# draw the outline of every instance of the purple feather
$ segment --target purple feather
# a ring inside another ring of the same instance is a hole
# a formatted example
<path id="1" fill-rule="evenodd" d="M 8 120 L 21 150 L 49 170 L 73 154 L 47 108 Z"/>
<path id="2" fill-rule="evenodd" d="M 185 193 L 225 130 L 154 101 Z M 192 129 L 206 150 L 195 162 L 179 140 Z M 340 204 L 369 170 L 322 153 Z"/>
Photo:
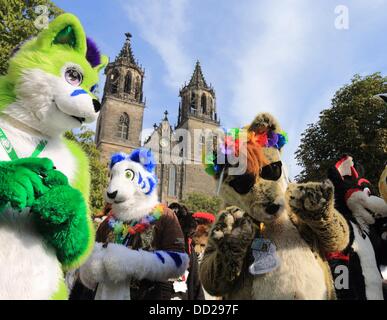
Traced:
<path id="1" fill-rule="evenodd" d="M 100 52 L 97 47 L 97 46 L 93 40 L 91 38 L 87 37 L 87 50 L 86 57 L 90 64 L 93 68 L 101 64 L 101 59 Z"/>

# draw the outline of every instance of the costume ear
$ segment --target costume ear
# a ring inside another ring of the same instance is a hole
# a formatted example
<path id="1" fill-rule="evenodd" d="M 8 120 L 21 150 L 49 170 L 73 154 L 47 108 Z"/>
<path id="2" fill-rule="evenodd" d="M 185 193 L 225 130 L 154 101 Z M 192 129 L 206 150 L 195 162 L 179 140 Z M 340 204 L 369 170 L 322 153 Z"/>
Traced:
<path id="1" fill-rule="evenodd" d="M 108 56 L 104 55 L 102 55 L 100 56 L 101 60 L 101 63 L 97 66 L 94 68 L 98 71 L 96 72 L 99 72 L 107 66 L 109 62 L 109 60 Z"/>
<path id="2" fill-rule="evenodd" d="M 262 133 L 266 131 L 272 131 L 278 133 L 282 130 L 281 129 L 278 122 L 271 114 L 267 113 L 259 113 L 255 118 L 248 128 L 248 131 L 252 131 L 256 133 Z"/>
<path id="3" fill-rule="evenodd" d="M 72 48 L 81 54 L 86 56 L 87 47 L 86 40 L 86 36 L 82 26 L 80 22 L 77 17 L 68 13 L 66 13 L 59 16 L 50 23 L 47 29 L 45 29 L 38 35 L 37 42 L 38 46 L 43 49 L 48 49 L 54 46 L 67 46 Z"/>

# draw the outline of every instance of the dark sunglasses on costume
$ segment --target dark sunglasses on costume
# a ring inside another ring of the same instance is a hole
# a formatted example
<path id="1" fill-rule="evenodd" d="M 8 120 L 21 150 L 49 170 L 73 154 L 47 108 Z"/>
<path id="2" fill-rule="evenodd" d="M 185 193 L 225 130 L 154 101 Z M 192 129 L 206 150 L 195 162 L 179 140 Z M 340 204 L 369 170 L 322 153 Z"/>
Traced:
<path id="1" fill-rule="evenodd" d="M 237 193 L 242 194 L 247 194 L 253 187 L 255 183 L 255 175 L 251 174 L 246 174 L 237 176 L 228 183 Z M 282 173 L 282 162 L 278 161 L 270 164 L 263 167 L 260 172 L 260 177 L 265 180 L 277 181 L 281 177 Z"/>
<path id="2" fill-rule="evenodd" d="M 267 180 L 276 181 L 281 177 L 282 173 L 282 162 L 280 161 L 276 161 L 278 162 L 274 162 L 261 168 L 260 175 L 261 178 Z"/>

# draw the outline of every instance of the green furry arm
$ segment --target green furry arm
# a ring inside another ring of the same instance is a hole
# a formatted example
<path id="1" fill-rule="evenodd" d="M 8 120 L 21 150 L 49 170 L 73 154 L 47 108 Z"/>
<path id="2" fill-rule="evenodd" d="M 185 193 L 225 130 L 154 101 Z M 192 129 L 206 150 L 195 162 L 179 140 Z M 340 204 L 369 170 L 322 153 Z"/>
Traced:
<path id="1" fill-rule="evenodd" d="M 87 156 L 80 146 L 76 142 L 64 139 L 65 144 L 66 144 L 70 151 L 77 160 L 77 171 L 75 176 L 78 178 L 73 182 L 73 187 L 79 190 L 82 194 L 85 201 L 87 205 L 87 213 L 85 217 L 87 224 L 87 230 L 86 227 L 83 231 L 87 236 L 87 245 L 83 248 L 82 252 L 69 263 L 64 265 L 64 269 L 69 269 L 76 268 L 82 264 L 88 257 L 92 251 L 94 245 L 95 239 L 95 231 L 94 226 L 91 219 L 91 215 L 88 206 L 89 197 L 90 189 L 90 175 L 89 162 Z"/>
<path id="2" fill-rule="evenodd" d="M 80 191 L 68 185 L 67 178 L 58 171 L 54 170 L 44 179 L 46 184 L 50 185 L 50 190 L 37 199 L 31 208 L 31 213 L 38 231 L 42 234 L 45 241 L 54 248 L 59 261 L 65 266 L 70 264 L 86 250 L 89 236 L 87 218 L 87 205 Z M 55 182 L 52 185 L 51 181 Z"/>
<path id="3" fill-rule="evenodd" d="M 41 176 L 53 169 L 53 165 L 52 161 L 46 158 L 25 158 L 12 161 L 0 161 L 0 210 L 2 211 L 5 207 L 10 206 L 15 209 L 21 210 L 32 205 L 36 197 L 38 197 L 48 190 L 41 179 Z"/>
<path id="4" fill-rule="evenodd" d="M 67 177 L 57 170 L 50 171 L 43 179 L 44 183 L 49 189 L 33 203 L 31 210 L 37 228 L 44 238 L 47 243 L 55 249 L 58 259 L 62 264 L 65 271 L 77 267 L 86 259 L 92 248 L 94 243 L 94 229 L 89 214 L 88 207 L 89 185 L 90 177 L 87 157 L 79 146 L 75 142 L 64 141 L 73 155 L 77 160 L 77 170 L 75 174 L 76 179 L 70 187 Z"/>

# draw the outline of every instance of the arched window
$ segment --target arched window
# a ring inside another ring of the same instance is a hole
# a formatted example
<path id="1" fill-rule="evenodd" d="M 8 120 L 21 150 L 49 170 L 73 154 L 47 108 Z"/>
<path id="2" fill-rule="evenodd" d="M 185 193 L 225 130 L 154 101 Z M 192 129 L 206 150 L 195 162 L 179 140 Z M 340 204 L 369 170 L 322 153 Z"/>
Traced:
<path id="1" fill-rule="evenodd" d="M 138 100 L 140 95 L 140 79 L 141 78 L 137 77 L 135 83 L 135 99 Z"/>
<path id="2" fill-rule="evenodd" d="M 113 94 L 117 93 L 118 89 L 119 79 L 119 74 L 118 70 L 114 70 L 110 77 L 110 92 Z"/>
<path id="3" fill-rule="evenodd" d="M 128 139 L 129 123 L 129 117 L 127 113 L 122 113 L 119 119 L 117 134 L 117 137 L 127 140 Z"/>
<path id="4" fill-rule="evenodd" d="M 192 92 L 191 95 L 190 110 L 193 113 L 195 113 L 196 109 L 196 96 L 195 92 Z"/>
<path id="5" fill-rule="evenodd" d="M 131 92 L 132 76 L 130 71 L 129 71 L 126 76 L 125 79 L 124 91 L 127 93 L 130 93 Z"/>
<path id="6" fill-rule="evenodd" d="M 168 188 L 168 195 L 172 197 L 176 196 L 176 169 L 175 165 L 170 165 L 169 170 Z"/>
<path id="7" fill-rule="evenodd" d="M 205 114 L 207 113 L 207 99 L 205 94 L 203 92 L 201 99 L 201 103 L 202 113 Z"/>

